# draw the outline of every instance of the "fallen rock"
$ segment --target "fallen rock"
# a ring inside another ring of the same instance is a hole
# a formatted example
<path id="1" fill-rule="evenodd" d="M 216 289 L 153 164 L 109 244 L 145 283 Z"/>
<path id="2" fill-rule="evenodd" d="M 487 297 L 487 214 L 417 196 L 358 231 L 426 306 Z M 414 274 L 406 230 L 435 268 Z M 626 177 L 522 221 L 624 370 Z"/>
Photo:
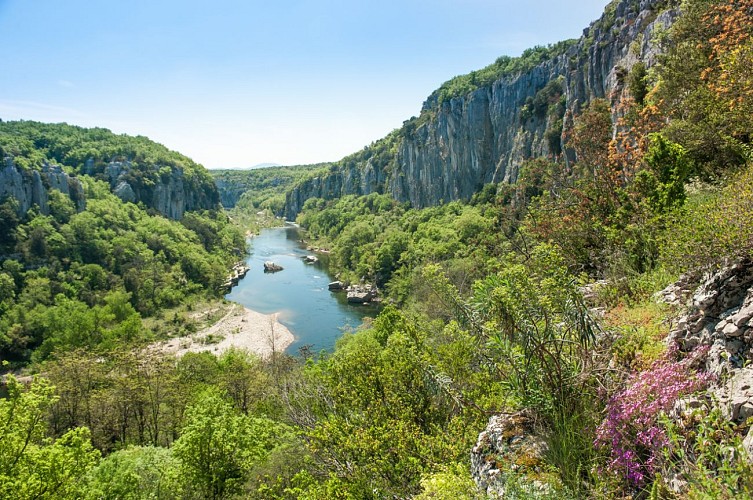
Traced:
<path id="1" fill-rule="evenodd" d="M 350 303 L 356 303 L 360 304 L 370 302 L 377 297 L 377 289 L 368 284 L 366 285 L 362 285 L 352 286 L 348 288 L 347 297 L 347 301 Z"/>
<path id="2" fill-rule="evenodd" d="M 346 287 L 345 283 L 341 281 L 334 281 L 329 283 L 328 288 L 331 291 L 341 291 L 345 289 Z"/>
<path id="3" fill-rule="evenodd" d="M 747 362 L 753 361 L 751 354 L 753 330 L 749 324 L 753 316 L 753 261 L 746 259 L 730 265 L 714 273 L 706 275 L 693 293 L 688 312 L 678 321 L 677 328 L 670 333 L 669 342 L 674 342 L 684 351 L 689 351 L 704 345 L 710 347 L 706 362 L 706 370 L 719 379 L 728 374 L 734 376 L 732 371 L 740 368 Z M 683 283 L 675 288 L 687 289 L 687 285 Z"/>
<path id="4" fill-rule="evenodd" d="M 718 407 L 725 419 L 739 427 L 744 447 L 751 461 L 753 461 L 753 429 L 746 426 L 753 415 L 753 315 L 753 259 L 742 259 L 719 270 L 705 275 L 692 294 L 686 314 L 677 322 L 677 326 L 667 338 L 668 343 L 674 343 L 683 351 L 689 352 L 697 348 L 703 348 L 708 350 L 699 361 L 711 377 L 711 383 L 705 395 L 689 397 L 677 403 L 671 416 L 675 420 L 682 419 L 698 409 L 700 398 L 709 402 L 708 412 Z M 669 294 L 662 292 L 662 297 L 685 296 L 688 289 L 693 289 L 686 283 L 677 283 Z"/>
<path id="5" fill-rule="evenodd" d="M 283 270 L 283 267 L 271 261 L 266 261 L 264 264 L 264 272 L 267 273 L 275 273 Z"/>

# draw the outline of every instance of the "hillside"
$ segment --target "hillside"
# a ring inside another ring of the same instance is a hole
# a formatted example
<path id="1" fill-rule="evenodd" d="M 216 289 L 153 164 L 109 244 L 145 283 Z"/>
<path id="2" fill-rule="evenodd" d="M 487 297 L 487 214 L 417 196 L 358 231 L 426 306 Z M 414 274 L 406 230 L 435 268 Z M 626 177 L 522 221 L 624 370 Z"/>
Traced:
<path id="1" fill-rule="evenodd" d="M 22 367 L 76 349 L 109 351 L 117 346 L 134 345 L 151 340 L 160 328 L 146 328 L 144 320 L 160 317 L 168 309 L 221 295 L 223 279 L 245 251 L 244 239 L 218 208 L 218 193 L 207 171 L 187 158 L 143 137 L 118 136 L 104 129 L 87 129 L 66 125 L 22 121 L 0 123 L 0 154 L 3 158 L 0 181 L 0 356 L 4 367 Z M 175 325 L 167 331 L 180 331 Z"/>
<path id="2" fill-rule="evenodd" d="M 255 208 L 263 209 L 268 208 L 275 212 L 280 212 L 284 204 L 285 193 L 297 182 L 320 173 L 328 168 L 329 164 L 316 164 L 314 165 L 292 166 L 274 166 L 244 170 L 230 169 L 226 170 L 218 169 L 209 171 L 216 183 L 222 205 L 227 209 L 233 208 L 243 199 L 242 204 Z"/>
<path id="3" fill-rule="evenodd" d="M 210 176 L 205 169 L 188 158 L 146 138 L 115 134 L 104 128 L 89 129 L 63 124 L 45 124 L 28 121 L 0 122 L 0 155 L 4 159 L 0 173 L 0 198 L 11 195 L 19 202 L 18 215 L 23 215 L 35 203 L 44 214 L 48 213 L 48 186 L 57 189 L 72 198 L 80 211 L 84 206 L 80 182 L 73 177 L 85 175 L 107 182 L 115 195 L 125 202 L 139 203 L 171 219 L 180 219 L 186 211 L 217 209 L 219 196 Z"/>

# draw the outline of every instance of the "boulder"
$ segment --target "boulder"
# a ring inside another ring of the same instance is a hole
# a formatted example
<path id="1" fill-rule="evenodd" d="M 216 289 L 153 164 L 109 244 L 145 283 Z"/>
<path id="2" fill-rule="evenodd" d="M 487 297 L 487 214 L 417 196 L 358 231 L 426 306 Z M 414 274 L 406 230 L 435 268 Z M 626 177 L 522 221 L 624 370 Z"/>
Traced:
<path id="1" fill-rule="evenodd" d="M 271 261 L 266 261 L 264 264 L 264 272 L 267 273 L 275 273 L 283 270 L 283 267 Z"/>
<path id="2" fill-rule="evenodd" d="M 471 452 L 471 474 L 478 488 L 490 498 L 504 498 L 511 473 L 524 480 L 523 488 L 534 497 L 539 493 L 547 493 L 549 489 L 548 485 L 535 479 L 541 477 L 546 468 L 545 457 L 548 448 L 544 439 L 533 432 L 533 420 L 525 411 L 513 414 L 495 415 L 491 417 L 485 430 L 480 433 L 476 444 Z M 529 473 L 532 476 L 529 481 L 526 477 Z"/>
<path id="3" fill-rule="evenodd" d="M 328 288 L 331 291 L 341 291 L 345 289 L 346 287 L 345 283 L 341 281 L 334 281 L 329 283 Z"/>
<path id="4" fill-rule="evenodd" d="M 318 262 L 318 258 L 316 256 L 312 255 L 306 255 L 303 259 L 304 262 L 308 264 L 312 264 Z"/>
<path id="5" fill-rule="evenodd" d="M 377 289 L 369 285 L 359 285 L 355 286 L 349 287 L 347 293 L 347 301 L 350 303 L 356 303 L 361 304 L 370 302 L 377 297 Z"/>
<path id="6" fill-rule="evenodd" d="M 370 302 L 374 297 L 370 291 L 351 291 L 347 293 L 347 301 L 350 303 L 363 303 Z"/>

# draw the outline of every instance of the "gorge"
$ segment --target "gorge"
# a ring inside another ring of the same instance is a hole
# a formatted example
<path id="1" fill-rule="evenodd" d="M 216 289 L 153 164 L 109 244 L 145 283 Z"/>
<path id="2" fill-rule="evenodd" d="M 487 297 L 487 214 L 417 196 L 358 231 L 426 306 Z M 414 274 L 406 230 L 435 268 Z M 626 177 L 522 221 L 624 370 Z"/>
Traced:
<path id="1" fill-rule="evenodd" d="M 753 0 L 612 0 L 579 39 L 534 48 L 446 82 L 427 98 L 420 113 L 384 138 L 334 163 L 210 173 L 194 161 L 148 139 L 62 124 L 16 121 L 0 122 L 0 367 L 5 391 L 0 398 L 0 498 L 152 498 L 176 500 L 251 498 L 260 500 L 554 498 L 753 498 L 753 111 Z M 353 300 L 370 300 L 377 285 L 380 306 L 347 305 L 344 283 L 364 284 Z M 253 143 L 229 133 L 223 140 Z"/>

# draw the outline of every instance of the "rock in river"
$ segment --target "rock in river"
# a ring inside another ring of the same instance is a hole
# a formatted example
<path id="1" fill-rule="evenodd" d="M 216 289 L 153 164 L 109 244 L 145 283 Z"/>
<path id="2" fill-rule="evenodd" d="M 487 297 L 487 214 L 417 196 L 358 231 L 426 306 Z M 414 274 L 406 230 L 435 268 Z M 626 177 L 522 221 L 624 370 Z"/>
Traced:
<path id="1" fill-rule="evenodd" d="M 329 283 L 328 288 L 331 291 L 341 291 L 345 289 L 346 288 L 346 284 L 341 281 L 334 281 Z"/>
<path id="2" fill-rule="evenodd" d="M 366 303 L 371 301 L 375 299 L 377 295 L 377 289 L 368 284 L 361 286 L 352 286 L 348 288 L 347 295 L 347 301 L 350 303 Z"/>
<path id="3" fill-rule="evenodd" d="M 278 272 L 283 270 L 283 267 L 271 261 L 266 261 L 264 264 L 264 272 L 267 273 L 273 273 Z"/>

